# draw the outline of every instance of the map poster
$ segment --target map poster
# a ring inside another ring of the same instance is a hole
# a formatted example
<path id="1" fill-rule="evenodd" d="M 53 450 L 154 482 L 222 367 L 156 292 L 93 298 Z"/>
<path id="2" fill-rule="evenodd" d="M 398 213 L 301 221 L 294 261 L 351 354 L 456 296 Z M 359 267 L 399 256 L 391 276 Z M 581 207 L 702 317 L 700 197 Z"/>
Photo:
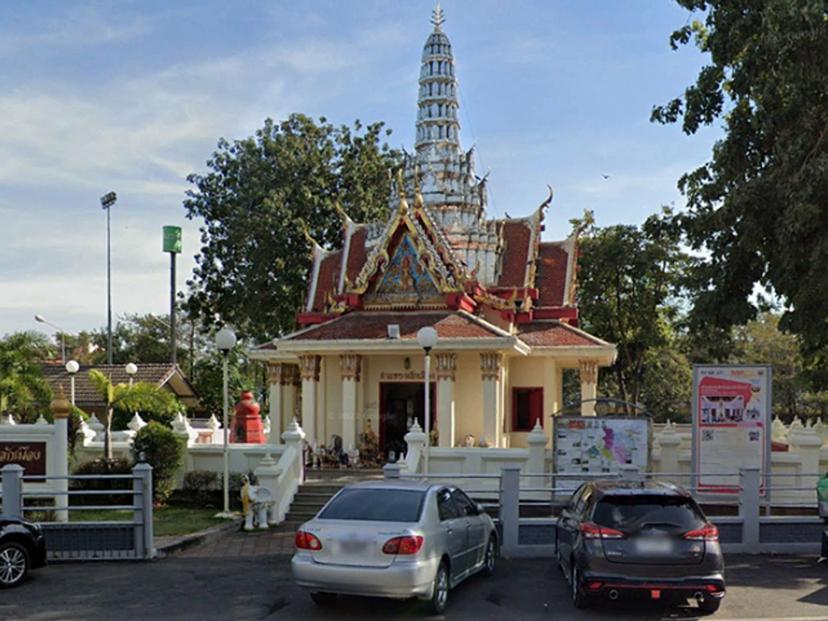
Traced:
<path id="1" fill-rule="evenodd" d="M 699 492 L 718 494 L 737 494 L 741 485 L 737 475 L 741 467 L 758 467 L 763 476 L 768 470 L 770 454 L 771 388 L 772 370 L 770 366 L 744 365 L 695 365 L 693 373 L 693 466 Z M 765 494 L 764 479 L 762 475 L 761 495 Z"/>
<path id="2" fill-rule="evenodd" d="M 587 416 L 554 416 L 554 456 L 555 472 L 559 474 L 580 474 L 597 475 L 618 473 L 622 467 L 634 467 L 643 472 L 649 468 L 651 428 L 649 417 Z M 575 477 L 556 480 L 556 488 L 577 488 L 583 481 Z"/>

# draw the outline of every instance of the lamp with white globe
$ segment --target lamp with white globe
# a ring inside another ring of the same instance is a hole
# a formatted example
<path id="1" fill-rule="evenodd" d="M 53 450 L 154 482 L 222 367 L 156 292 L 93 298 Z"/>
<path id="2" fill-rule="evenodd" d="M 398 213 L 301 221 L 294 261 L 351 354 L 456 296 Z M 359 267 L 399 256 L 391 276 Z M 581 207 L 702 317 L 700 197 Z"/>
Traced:
<path id="1" fill-rule="evenodd" d="M 129 378 L 129 387 L 131 388 L 133 385 L 133 381 L 134 377 L 138 370 L 138 366 L 133 363 L 129 363 L 125 365 L 125 371 Z"/>
<path id="2" fill-rule="evenodd" d="M 427 326 L 420 329 L 417 333 L 417 342 L 423 348 L 425 356 L 424 363 L 424 399 L 425 403 L 424 426 L 426 441 L 424 456 L 424 471 L 426 479 L 429 477 L 429 463 L 431 439 L 430 376 L 430 353 L 433 347 L 435 347 L 438 341 L 438 333 L 433 327 Z"/>
<path id="3" fill-rule="evenodd" d="M 223 354 L 223 415 L 222 419 L 223 429 L 223 511 L 215 516 L 222 518 L 233 518 L 229 508 L 229 445 L 228 426 L 229 393 L 228 360 L 230 352 L 235 346 L 237 341 L 235 333 L 230 329 L 225 327 L 218 331 L 215 338 L 216 348 Z"/>
<path id="4" fill-rule="evenodd" d="M 70 360 L 65 364 L 65 368 L 67 372 L 70 376 L 70 401 L 73 407 L 75 405 L 75 376 L 78 372 L 80 368 L 79 363 L 75 360 Z"/>

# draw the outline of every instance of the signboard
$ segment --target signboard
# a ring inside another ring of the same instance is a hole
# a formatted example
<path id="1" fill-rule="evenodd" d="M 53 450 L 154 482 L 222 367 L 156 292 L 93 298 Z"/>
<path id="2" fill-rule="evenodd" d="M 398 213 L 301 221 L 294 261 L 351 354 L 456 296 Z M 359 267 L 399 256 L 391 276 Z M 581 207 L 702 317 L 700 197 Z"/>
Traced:
<path id="1" fill-rule="evenodd" d="M 23 467 L 25 475 L 46 475 L 46 442 L 10 442 L 0 441 L 0 468 L 8 464 L 17 464 Z"/>
<path id="2" fill-rule="evenodd" d="M 163 251 L 170 253 L 182 253 L 182 231 L 181 227 L 175 226 L 163 226 Z"/>
<path id="3" fill-rule="evenodd" d="M 705 493 L 738 494 L 740 482 L 737 476 L 740 468 L 751 467 L 759 468 L 762 474 L 768 471 L 770 458 L 771 390 L 772 370 L 770 366 L 748 365 L 695 365 L 693 372 L 693 470 L 696 474 L 698 490 Z M 765 490 L 763 475 L 760 491 L 764 496 Z"/>
<path id="4" fill-rule="evenodd" d="M 651 422 L 649 417 L 600 416 L 555 416 L 554 420 L 554 464 L 556 474 L 584 474 L 597 475 L 618 473 L 623 467 L 636 468 L 642 472 L 648 470 L 651 444 Z M 556 487 L 578 488 L 582 481 L 568 478 L 556 481 Z"/>

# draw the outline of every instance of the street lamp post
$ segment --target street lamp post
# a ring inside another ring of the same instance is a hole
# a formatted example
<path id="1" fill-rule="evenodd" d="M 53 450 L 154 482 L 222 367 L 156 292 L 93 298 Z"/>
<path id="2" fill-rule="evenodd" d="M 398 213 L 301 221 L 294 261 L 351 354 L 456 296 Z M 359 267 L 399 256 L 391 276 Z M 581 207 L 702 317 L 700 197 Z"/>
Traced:
<path id="1" fill-rule="evenodd" d="M 106 211 L 107 215 L 107 364 L 113 364 L 112 347 L 112 323 L 111 300 L 111 245 L 110 222 L 110 208 L 117 202 L 117 196 L 115 192 L 109 192 L 100 198 L 102 209 Z"/>
<path id="2" fill-rule="evenodd" d="M 66 360 L 65 356 L 66 352 L 65 347 L 65 332 L 63 329 L 47 320 L 44 316 L 38 314 L 34 317 L 37 322 L 46 324 L 54 328 L 59 332 L 61 340 L 61 362 L 66 365 Z"/>
<path id="3" fill-rule="evenodd" d="M 138 366 L 133 363 L 129 363 L 125 365 L 125 370 L 129 378 L 129 387 L 132 388 L 133 386 L 133 379 L 138 370 Z"/>
<path id="4" fill-rule="evenodd" d="M 74 360 L 69 360 L 71 361 L 66 362 L 65 367 L 70 376 L 70 401 L 73 407 L 75 405 L 75 376 L 79 370 L 80 366 L 78 362 Z"/>
<path id="5" fill-rule="evenodd" d="M 430 377 L 430 355 L 431 349 L 438 343 L 438 333 L 433 327 L 427 326 L 420 329 L 417 334 L 417 341 L 424 351 L 424 400 L 425 402 L 424 429 L 426 437 L 426 442 L 424 456 L 424 471 L 426 479 L 428 479 L 429 473 L 429 465 L 431 438 Z"/>
<path id="6" fill-rule="evenodd" d="M 223 354 L 223 416 L 222 420 L 223 428 L 223 511 L 217 517 L 229 518 L 233 517 L 229 509 L 229 443 L 228 426 L 229 393 L 228 360 L 230 352 L 235 346 L 237 341 L 235 333 L 230 328 L 223 328 L 216 334 L 215 342 L 217 349 Z"/>

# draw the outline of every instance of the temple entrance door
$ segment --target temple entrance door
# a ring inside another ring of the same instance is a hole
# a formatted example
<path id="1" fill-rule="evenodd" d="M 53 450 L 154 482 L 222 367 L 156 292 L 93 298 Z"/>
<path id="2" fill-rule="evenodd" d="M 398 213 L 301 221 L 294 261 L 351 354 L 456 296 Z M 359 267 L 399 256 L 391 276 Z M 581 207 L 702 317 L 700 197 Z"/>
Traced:
<path id="1" fill-rule="evenodd" d="M 416 417 L 421 428 L 425 429 L 424 408 L 424 387 L 422 382 L 380 382 L 380 416 L 379 447 L 387 459 L 393 450 L 398 460 L 406 450 L 404 437 Z M 435 385 L 432 381 L 430 388 L 431 429 L 435 429 L 436 422 L 435 417 L 436 406 L 435 401 Z"/>

